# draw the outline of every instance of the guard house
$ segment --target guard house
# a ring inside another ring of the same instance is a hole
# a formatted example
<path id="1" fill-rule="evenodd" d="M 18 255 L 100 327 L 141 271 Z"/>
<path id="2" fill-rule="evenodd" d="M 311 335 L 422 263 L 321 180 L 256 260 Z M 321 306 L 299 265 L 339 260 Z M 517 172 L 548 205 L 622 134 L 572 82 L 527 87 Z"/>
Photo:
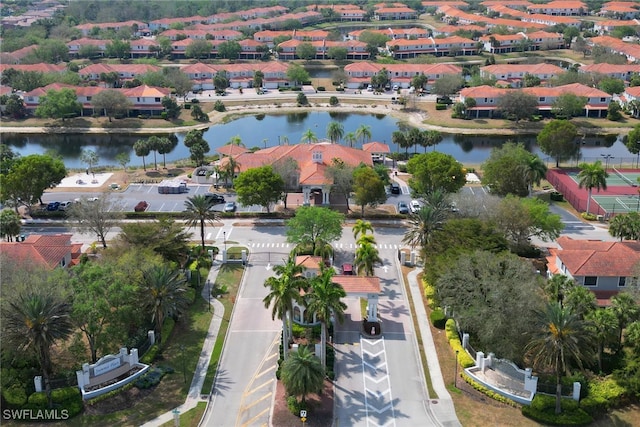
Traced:
<path id="1" fill-rule="evenodd" d="M 378 298 L 381 290 L 379 277 L 370 277 L 350 275 L 333 275 L 333 281 L 343 287 L 347 296 L 352 297 L 367 298 L 367 320 L 371 322 L 378 322 L 377 313 Z M 305 267 L 304 276 L 310 279 L 318 275 L 320 271 L 320 266 L 324 261 L 321 257 L 308 255 L 296 256 L 296 264 L 301 265 Z M 315 315 L 306 313 L 306 307 L 293 301 L 293 321 L 302 325 L 312 325 L 318 323 Z"/>

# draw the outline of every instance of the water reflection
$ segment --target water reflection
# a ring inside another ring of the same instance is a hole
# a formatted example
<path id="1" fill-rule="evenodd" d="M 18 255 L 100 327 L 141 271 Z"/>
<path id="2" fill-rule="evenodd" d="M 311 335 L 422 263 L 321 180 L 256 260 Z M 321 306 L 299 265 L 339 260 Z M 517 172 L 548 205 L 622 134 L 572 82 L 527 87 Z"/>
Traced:
<path id="1" fill-rule="evenodd" d="M 340 122 L 345 134 L 356 131 L 361 125 L 369 126 L 373 140 L 388 144 L 392 152 L 405 152 L 391 140 L 394 131 L 408 131 L 412 128 L 407 122 L 382 114 L 367 114 L 305 110 L 289 114 L 261 114 L 253 116 L 244 116 L 227 123 L 212 126 L 205 130 L 204 137 L 211 147 L 210 155 L 232 138 L 238 136 L 247 147 L 267 147 L 286 143 L 295 144 L 301 141 L 305 132 L 311 130 L 319 140 L 326 138 L 327 125 L 333 121 Z M 82 150 L 89 149 L 97 151 L 100 165 L 119 165 L 115 157 L 120 153 L 128 153 L 131 159 L 130 166 L 142 166 L 142 159 L 133 151 L 133 144 L 139 139 L 149 138 L 149 135 L 133 135 L 91 134 L 69 135 L 50 134 L 34 135 L 20 135 L 2 134 L 2 140 L 20 155 L 43 154 L 49 150 L 61 154 L 68 168 L 84 168 L 80 158 Z M 535 135 L 502 136 L 444 134 L 443 141 L 434 148 L 438 151 L 452 155 L 463 164 L 481 164 L 489 155 L 492 148 L 501 146 L 505 142 L 511 140 L 524 143 L 528 149 L 546 159 L 537 146 Z M 608 153 L 619 161 L 624 158 L 635 158 L 626 148 L 618 135 L 588 136 L 577 141 L 583 159 L 589 160 Z M 174 142 L 171 151 L 165 154 L 168 162 L 189 158 L 189 150 L 183 143 L 186 132 L 177 135 L 169 134 L 159 136 L 171 136 Z M 359 140 L 356 145 L 359 149 L 363 141 Z M 413 146 L 407 151 L 414 152 Z"/>

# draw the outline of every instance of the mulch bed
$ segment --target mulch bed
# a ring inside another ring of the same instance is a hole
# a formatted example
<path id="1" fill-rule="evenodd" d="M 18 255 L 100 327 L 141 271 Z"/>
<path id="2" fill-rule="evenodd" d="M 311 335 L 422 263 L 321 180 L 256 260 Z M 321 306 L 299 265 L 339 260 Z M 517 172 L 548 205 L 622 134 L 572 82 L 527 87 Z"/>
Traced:
<path id="1" fill-rule="evenodd" d="M 324 427 L 332 425 L 333 417 L 334 395 L 333 383 L 325 379 L 323 392 L 320 396 L 316 395 L 307 396 L 307 408 L 308 414 L 305 426 L 310 427 Z M 281 381 L 277 381 L 276 391 L 273 414 L 272 425 L 279 427 L 301 427 L 301 422 L 299 416 L 291 413 L 287 406 L 285 388 Z"/>
<path id="2" fill-rule="evenodd" d="M 133 407 L 138 402 L 145 397 L 152 393 L 155 387 L 143 390 L 141 390 L 135 387 L 133 387 L 104 400 L 103 400 L 91 405 L 85 403 L 85 414 L 90 415 L 104 415 L 113 413 Z"/>

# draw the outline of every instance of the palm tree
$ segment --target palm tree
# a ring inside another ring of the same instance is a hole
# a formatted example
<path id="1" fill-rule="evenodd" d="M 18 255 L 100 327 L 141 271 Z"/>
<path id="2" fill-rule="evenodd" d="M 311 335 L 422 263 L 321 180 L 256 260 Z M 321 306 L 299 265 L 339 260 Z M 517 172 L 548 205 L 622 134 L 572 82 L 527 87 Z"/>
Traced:
<path id="1" fill-rule="evenodd" d="M 363 144 L 371 139 L 372 135 L 370 126 L 363 124 L 361 124 L 356 130 L 355 135 L 357 139 L 361 139 Z"/>
<path id="2" fill-rule="evenodd" d="M 341 285 L 333 282 L 333 277 L 335 273 L 335 269 L 321 265 L 320 274 L 312 279 L 311 284 L 311 292 L 306 295 L 306 302 L 307 310 L 315 314 L 317 319 L 321 322 L 321 362 L 323 367 L 326 366 L 326 352 L 327 330 L 327 324 L 332 321 L 332 315 L 341 323 L 344 319 L 344 311 L 347 307 L 345 303 L 340 300 L 347 295 Z"/>
<path id="3" fill-rule="evenodd" d="M 312 142 L 317 142 L 317 137 L 314 132 L 310 129 L 309 129 L 303 133 L 301 141 L 305 141 L 309 144 Z"/>
<path id="4" fill-rule="evenodd" d="M 205 222 L 207 222 L 213 226 L 218 218 L 217 212 L 213 210 L 215 203 L 212 198 L 208 198 L 203 195 L 196 195 L 188 198 L 185 202 L 185 208 L 186 224 L 190 227 L 200 226 L 200 233 L 203 252 L 205 245 Z"/>
<path id="5" fill-rule="evenodd" d="M 528 193 L 531 196 L 533 185 L 540 185 L 541 180 L 545 178 L 547 171 L 547 167 L 543 160 L 539 156 L 535 155 L 530 155 L 525 163 L 520 166 L 524 179 L 527 185 Z"/>
<path id="6" fill-rule="evenodd" d="M 152 151 L 154 156 L 154 169 L 157 170 L 157 161 L 156 154 L 160 148 L 160 141 L 159 137 L 155 136 L 152 136 L 147 139 L 147 143 L 149 147 L 150 151 Z"/>
<path id="7" fill-rule="evenodd" d="M 302 298 L 300 294 L 300 289 L 306 289 L 307 285 L 306 279 L 302 275 L 304 271 L 304 266 L 296 264 L 294 255 L 290 255 L 283 265 L 278 265 L 273 268 L 276 277 L 270 277 L 265 281 L 264 286 L 270 288 L 270 292 L 263 300 L 266 308 L 272 307 L 272 320 L 278 317 L 282 320 L 283 351 L 284 359 L 287 359 L 289 340 L 292 330 L 291 324 L 287 322 L 287 315 L 293 312 L 293 302 L 302 303 Z"/>
<path id="8" fill-rule="evenodd" d="M 443 140 L 443 136 L 442 133 L 436 130 L 428 130 L 424 132 L 423 145 L 426 153 L 427 147 L 433 146 L 435 152 L 435 146 Z"/>
<path id="9" fill-rule="evenodd" d="M 340 141 L 340 140 L 344 135 L 344 129 L 342 124 L 338 122 L 332 121 L 327 126 L 327 136 L 332 143 L 336 143 Z"/>
<path id="10" fill-rule="evenodd" d="M 374 268 L 376 264 L 382 264 L 382 259 L 380 258 L 378 249 L 371 243 L 366 239 L 361 238 L 358 242 L 358 246 L 355 252 L 355 266 L 358 275 L 370 276 L 374 276 Z M 361 237 L 373 237 L 369 235 L 365 235 Z"/>
<path id="11" fill-rule="evenodd" d="M 358 239 L 358 235 L 363 235 L 368 234 L 366 233 L 370 231 L 372 234 L 374 230 L 372 225 L 371 222 L 360 219 L 358 219 L 354 225 L 353 228 L 353 232 L 354 238 Z"/>
<path id="12" fill-rule="evenodd" d="M 158 342 L 162 342 L 161 332 L 164 321 L 166 317 L 176 317 L 182 314 L 188 305 L 186 279 L 181 275 L 179 271 L 170 269 L 166 264 L 159 266 L 153 266 L 143 272 L 142 284 L 140 288 L 141 294 L 141 299 L 145 312 L 151 315 L 151 319 L 155 324 L 155 330 L 158 337 Z"/>
<path id="13" fill-rule="evenodd" d="M 394 131 L 392 134 L 392 139 L 393 143 L 397 145 L 401 148 L 405 148 L 405 159 L 408 159 L 408 148 L 411 146 L 406 134 L 404 132 L 400 131 Z"/>
<path id="14" fill-rule="evenodd" d="M 441 208 L 432 206 L 427 204 L 419 209 L 416 213 L 409 216 L 409 225 L 408 229 L 405 233 L 402 242 L 409 245 L 413 248 L 419 245 L 424 251 L 430 242 L 434 232 L 440 229 L 446 217 L 445 211 Z"/>
<path id="15" fill-rule="evenodd" d="M 297 352 L 293 353 L 289 359 L 285 360 L 282 366 L 282 381 L 288 394 L 301 397 L 301 401 L 305 403 L 306 395 L 313 393 L 321 393 L 324 382 L 325 369 L 320 360 L 305 346 L 299 348 Z"/>
<path id="16" fill-rule="evenodd" d="M 225 182 L 225 186 L 227 186 L 229 177 L 231 181 L 232 186 L 235 177 L 235 173 L 240 170 L 240 165 L 234 158 L 230 156 L 231 157 L 226 157 L 226 161 L 222 167 L 222 171 L 224 176 Z"/>
<path id="17" fill-rule="evenodd" d="M 166 169 L 166 154 L 170 153 L 177 145 L 177 140 L 174 141 L 166 137 L 160 137 L 158 142 L 157 149 L 158 153 L 163 155 L 163 168 Z"/>
<path id="18" fill-rule="evenodd" d="M 556 403 L 555 414 L 561 413 L 561 376 L 570 374 L 570 368 L 572 361 L 582 369 L 583 360 L 588 360 L 592 353 L 592 345 L 593 339 L 586 327 L 587 323 L 583 321 L 568 308 L 562 306 L 555 301 L 546 305 L 545 309 L 536 311 L 536 326 L 534 334 L 526 349 L 526 354 L 530 357 L 535 367 L 552 369 L 556 377 Z"/>
<path id="19" fill-rule="evenodd" d="M 86 149 L 82 151 L 81 156 L 81 161 L 88 164 L 88 170 L 91 171 L 93 165 L 98 163 L 98 155 L 95 151 L 88 149 Z"/>
<path id="20" fill-rule="evenodd" d="M 569 309 L 577 316 L 581 319 L 588 317 L 590 313 L 597 309 L 597 300 L 593 292 L 583 286 L 573 286 L 566 291 L 563 301 L 565 307 Z"/>
<path id="21" fill-rule="evenodd" d="M 618 320 L 615 313 L 611 307 L 608 307 L 595 310 L 587 317 L 590 322 L 589 327 L 593 334 L 596 341 L 597 349 L 597 359 L 599 371 L 602 372 L 602 354 L 604 346 L 616 341 L 616 331 L 618 327 Z"/>
<path id="22" fill-rule="evenodd" d="M 357 141 L 357 138 L 354 132 L 348 132 L 344 137 L 346 143 L 348 143 L 350 147 L 353 147 L 354 143 L 358 142 Z"/>
<path id="23" fill-rule="evenodd" d="M 640 215 L 636 212 L 629 212 L 631 213 L 615 215 L 609 222 L 609 234 L 614 237 L 619 237 L 621 241 L 625 239 L 634 240 L 639 240 L 640 236 Z"/>
<path id="24" fill-rule="evenodd" d="M 243 143 L 241 138 L 240 135 L 237 135 L 230 138 L 230 140 L 224 145 L 235 145 L 241 147 L 245 147 L 245 144 Z"/>
<path id="25" fill-rule="evenodd" d="M 7 340 L 13 344 L 20 351 L 33 351 L 42 371 L 49 408 L 52 406 L 50 378 L 52 372 L 51 359 L 51 347 L 58 341 L 63 340 L 70 336 L 73 330 L 70 314 L 71 306 L 69 302 L 61 298 L 42 291 L 28 291 L 18 295 L 14 300 L 9 302 L 7 310 L 3 310 L 4 319 L 3 326 Z"/>
<path id="26" fill-rule="evenodd" d="M 414 153 L 417 153 L 417 145 L 423 146 L 425 142 L 425 134 L 417 128 L 411 128 L 407 134 L 407 144 L 414 147 Z"/>
<path id="27" fill-rule="evenodd" d="M 598 192 L 600 189 L 607 190 L 607 185 L 606 180 L 609 175 L 603 167 L 601 162 L 599 160 L 592 164 L 584 163 L 579 164 L 580 171 L 577 176 L 579 181 L 579 188 L 586 188 L 588 191 L 588 197 L 586 209 L 586 213 L 589 214 L 590 205 L 592 190 L 595 188 Z"/>
<path id="28" fill-rule="evenodd" d="M 625 292 L 621 292 L 611 298 L 611 307 L 618 321 L 618 348 L 622 347 L 622 331 L 626 328 L 628 324 L 636 320 L 640 320 L 640 308 L 631 295 Z"/>
<path id="29" fill-rule="evenodd" d="M 568 291 L 576 285 L 575 281 L 567 276 L 559 274 L 557 274 L 552 277 L 546 282 L 544 290 L 550 301 L 559 303 L 562 307 L 564 298 Z"/>
<path id="30" fill-rule="evenodd" d="M 140 139 L 134 143 L 133 148 L 137 156 L 138 156 L 142 157 L 143 163 L 143 168 L 145 172 L 146 170 L 145 157 L 151 152 L 150 147 L 146 139 Z"/>

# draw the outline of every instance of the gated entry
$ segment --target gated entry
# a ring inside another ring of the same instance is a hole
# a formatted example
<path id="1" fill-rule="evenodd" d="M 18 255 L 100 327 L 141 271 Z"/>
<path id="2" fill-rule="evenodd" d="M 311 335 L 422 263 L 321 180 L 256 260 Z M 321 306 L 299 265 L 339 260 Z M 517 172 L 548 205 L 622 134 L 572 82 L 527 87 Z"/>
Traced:
<path id="1" fill-rule="evenodd" d="M 248 255 L 248 261 L 249 265 L 274 265 L 283 264 L 286 260 L 289 254 L 288 252 L 274 252 L 270 251 L 266 252 L 257 252 L 251 251 Z"/>

